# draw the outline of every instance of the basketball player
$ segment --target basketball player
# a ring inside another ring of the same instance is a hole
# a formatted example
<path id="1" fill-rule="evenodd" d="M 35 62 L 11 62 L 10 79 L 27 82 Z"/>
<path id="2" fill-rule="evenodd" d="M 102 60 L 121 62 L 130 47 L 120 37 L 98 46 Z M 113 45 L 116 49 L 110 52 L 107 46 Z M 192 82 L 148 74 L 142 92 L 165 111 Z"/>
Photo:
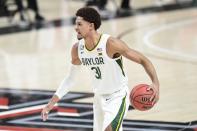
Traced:
<path id="1" fill-rule="evenodd" d="M 48 118 L 48 114 L 53 107 L 69 90 L 74 84 L 74 80 L 75 76 L 79 69 L 80 65 L 87 67 L 90 71 L 93 79 L 94 102 L 93 106 L 94 114 L 94 131 L 122 131 L 122 122 L 125 115 L 128 109 L 129 105 L 129 99 L 127 76 L 123 69 L 122 60 L 122 56 L 123 56 L 134 62 L 141 64 L 144 68 L 152 81 L 151 88 L 155 91 L 154 95 L 151 99 L 152 101 L 155 96 L 153 103 L 157 102 L 159 95 L 159 82 L 154 68 L 150 61 L 146 57 L 140 53 L 130 48 L 122 41 L 112 37 L 110 35 L 98 33 L 97 30 L 100 27 L 101 23 L 100 15 L 98 13 L 95 9 L 89 7 L 85 7 L 80 9 L 76 12 L 76 27 L 75 27 L 79 41 L 72 48 L 71 54 L 72 58 L 72 65 L 69 73 L 67 77 L 63 81 L 48 104 L 44 107 L 41 114 L 44 121 Z"/>

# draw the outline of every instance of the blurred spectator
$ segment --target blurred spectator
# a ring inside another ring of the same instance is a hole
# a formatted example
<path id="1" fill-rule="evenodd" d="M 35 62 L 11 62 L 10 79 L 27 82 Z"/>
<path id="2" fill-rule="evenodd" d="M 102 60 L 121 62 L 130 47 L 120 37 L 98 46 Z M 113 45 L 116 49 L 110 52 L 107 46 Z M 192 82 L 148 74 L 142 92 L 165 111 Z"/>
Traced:
<path id="1" fill-rule="evenodd" d="M 105 10 L 106 8 L 105 9 L 107 2 L 107 0 L 89 0 L 86 5 L 89 6 L 94 5 L 99 6 L 97 7 L 101 10 Z M 130 6 L 130 0 L 122 0 L 121 4 L 120 9 L 126 10 L 130 10 L 131 9 Z"/>
<path id="2" fill-rule="evenodd" d="M 90 6 L 97 5 L 97 0 L 88 0 L 86 4 L 86 6 Z"/>
<path id="3" fill-rule="evenodd" d="M 7 9 L 5 5 L 5 0 L 0 0 L 0 16 L 4 16 L 8 15 L 8 13 Z"/>
<path id="4" fill-rule="evenodd" d="M 28 8 L 33 10 L 35 13 L 35 20 L 39 22 L 44 20 L 44 18 L 40 15 L 38 6 L 37 1 L 38 0 L 27 0 L 28 6 Z M 23 1 L 21 0 L 15 0 L 18 10 L 20 14 L 20 17 L 22 21 L 26 21 L 25 17 L 24 16 L 24 10 Z"/>
<path id="5" fill-rule="evenodd" d="M 193 0 L 193 5 L 196 6 L 197 6 L 197 0 Z"/>
<path id="6" fill-rule="evenodd" d="M 121 6 L 121 10 L 122 9 L 130 10 L 131 9 L 130 4 L 130 0 L 122 0 Z"/>

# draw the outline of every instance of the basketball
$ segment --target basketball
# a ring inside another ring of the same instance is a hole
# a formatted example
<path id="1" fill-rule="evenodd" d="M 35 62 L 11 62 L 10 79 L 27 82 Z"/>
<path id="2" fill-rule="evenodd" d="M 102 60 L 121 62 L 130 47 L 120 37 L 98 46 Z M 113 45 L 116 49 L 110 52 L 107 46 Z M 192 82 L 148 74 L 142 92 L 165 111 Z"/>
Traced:
<path id="1" fill-rule="evenodd" d="M 154 90 L 147 90 L 148 87 L 149 89 L 149 85 L 145 84 L 140 84 L 136 86 L 135 86 L 130 93 L 130 102 L 132 106 L 136 109 L 141 111 L 145 111 L 150 109 L 154 106 L 150 100 L 150 99 L 154 92 L 152 91 Z"/>

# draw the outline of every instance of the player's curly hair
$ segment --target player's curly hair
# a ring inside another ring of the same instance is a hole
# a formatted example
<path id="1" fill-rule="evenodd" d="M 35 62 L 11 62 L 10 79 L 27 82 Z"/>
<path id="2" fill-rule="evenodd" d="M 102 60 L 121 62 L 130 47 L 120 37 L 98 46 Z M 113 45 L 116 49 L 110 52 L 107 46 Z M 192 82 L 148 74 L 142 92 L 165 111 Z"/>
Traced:
<path id="1" fill-rule="evenodd" d="M 84 8 L 81 8 L 76 12 L 76 16 L 80 16 L 81 17 L 86 21 L 91 22 L 89 23 L 94 23 L 94 27 L 96 31 L 100 26 L 101 24 L 101 20 L 100 15 L 94 8 L 88 7 L 82 7 Z"/>

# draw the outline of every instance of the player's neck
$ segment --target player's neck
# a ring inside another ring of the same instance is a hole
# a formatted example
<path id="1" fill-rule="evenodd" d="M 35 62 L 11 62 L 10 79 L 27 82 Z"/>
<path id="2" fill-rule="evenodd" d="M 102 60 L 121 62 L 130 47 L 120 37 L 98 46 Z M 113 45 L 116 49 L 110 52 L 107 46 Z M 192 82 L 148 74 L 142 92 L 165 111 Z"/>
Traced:
<path id="1" fill-rule="evenodd" d="M 95 33 L 91 33 L 88 37 L 85 38 L 85 42 L 86 48 L 89 48 L 87 49 L 91 50 L 95 48 L 95 45 L 96 47 L 100 38 L 101 34 L 97 33 L 99 32 L 93 32 Z"/>

